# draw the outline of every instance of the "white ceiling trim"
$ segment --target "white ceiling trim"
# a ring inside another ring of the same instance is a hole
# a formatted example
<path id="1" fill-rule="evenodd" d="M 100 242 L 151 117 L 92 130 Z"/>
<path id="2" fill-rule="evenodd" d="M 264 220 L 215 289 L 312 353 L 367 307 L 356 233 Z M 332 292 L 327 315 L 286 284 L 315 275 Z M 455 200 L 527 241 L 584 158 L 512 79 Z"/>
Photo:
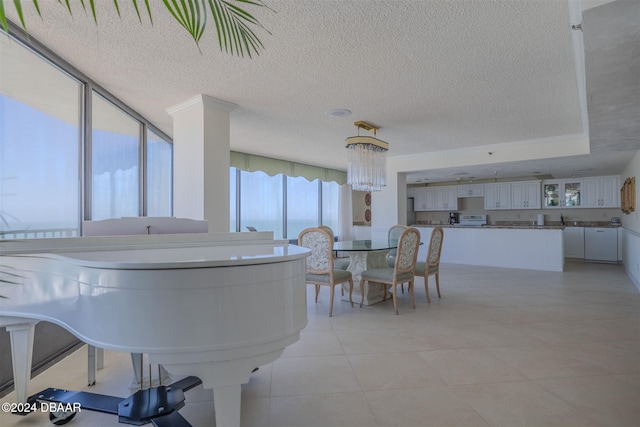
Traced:
<path id="1" fill-rule="evenodd" d="M 521 141 L 442 151 L 390 157 L 387 164 L 394 165 L 395 171 L 414 172 L 426 169 L 437 169 L 470 165 L 481 165 L 497 163 L 571 156 L 589 154 L 590 146 L 588 137 L 583 134 L 576 134 L 525 141 Z"/>
<path id="2" fill-rule="evenodd" d="M 237 108 L 237 104 L 232 103 L 214 98 L 206 95 L 200 94 L 188 99 L 183 102 L 167 108 L 166 110 L 169 115 L 174 116 L 190 109 L 196 106 L 203 106 L 206 108 L 212 108 L 230 112 Z"/>

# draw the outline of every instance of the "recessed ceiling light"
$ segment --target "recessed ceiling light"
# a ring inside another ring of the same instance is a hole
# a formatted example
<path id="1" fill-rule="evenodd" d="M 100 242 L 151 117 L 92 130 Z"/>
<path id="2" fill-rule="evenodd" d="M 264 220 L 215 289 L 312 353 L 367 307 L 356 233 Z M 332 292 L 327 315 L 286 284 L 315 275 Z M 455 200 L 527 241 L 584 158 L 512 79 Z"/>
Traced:
<path id="1" fill-rule="evenodd" d="M 458 172 L 460 173 L 455 173 L 452 175 L 457 176 L 468 175 L 468 173 L 466 172 Z"/>
<path id="2" fill-rule="evenodd" d="M 325 116 L 326 115 L 330 117 L 334 117 L 338 118 L 350 116 L 351 115 L 351 111 L 347 109 L 333 109 L 325 112 Z"/>

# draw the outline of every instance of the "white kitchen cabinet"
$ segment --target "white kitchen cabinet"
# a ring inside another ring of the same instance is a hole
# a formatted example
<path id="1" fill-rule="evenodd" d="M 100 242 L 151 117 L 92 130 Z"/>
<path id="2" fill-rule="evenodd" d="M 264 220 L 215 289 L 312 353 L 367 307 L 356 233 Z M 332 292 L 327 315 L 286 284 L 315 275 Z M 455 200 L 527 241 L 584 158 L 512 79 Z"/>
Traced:
<path id="1" fill-rule="evenodd" d="M 540 209 L 541 205 L 541 182 L 539 180 L 534 181 L 511 182 L 511 209 Z"/>
<path id="2" fill-rule="evenodd" d="M 486 210 L 498 210 L 511 209 L 511 183 L 497 183 L 493 184 L 485 184 L 484 189 L 485 194 L 484 199 L 484 205 Z"/>
<path id="3" fill-rule="evenodd" d="M 620 207 L 619 188 L 619 177 L 615 176 L 608 177 L 599 177 L 583 179 L 584 193 L 583 202 L 584 207 L 593 208 L 616 208 Z"/>
<path id="4" fill-rule="evenodd" d="M 458 206 L 457 201 L 458 195 L 457 186 L 439 186 L 434 188 L 435 206 L 435 210 L 449 210 L 447 211 L 457 210 Z"/>
<path id="5" fill-rule="evenodd" d="M 461 185 L 457 186 L 458 199 L 459 198 L 482 197 L 484 196 L 484 184 L 469 184 L 467 185 Z"/>
<path id="6" fill-rule="evenodd" d="M 577 208 L 582 207 L 582 179 L 568 179 L 566 180 L 545 180 L 542 184 L 543 188 L 542 192 L 543 204 L 543 208 Z"/>
<path id="7" fill-rule="evenodd" d="M 415 187 L 413 193 L 414 191 L 414 211 L 431 211 L 435 210 L 434 195 L 434 189 L 429 187 Z"/>
<path id="8" fill-rule="evenodd" d="M 585 251 L 584 258 L 588 261 L 617 263 L 618 259 L 618 232 L 617 228 L 609 227 L 605 228 L 591 227 L 585 229 L 584 237 L 585 245 Z"/>
<path id="9" fill-rule="evenodd" d="M 577 258 L 584 259 L 584 227 L 567 227 L 563 230 L 564 248 L 564 254 L 565 258 Z"/>

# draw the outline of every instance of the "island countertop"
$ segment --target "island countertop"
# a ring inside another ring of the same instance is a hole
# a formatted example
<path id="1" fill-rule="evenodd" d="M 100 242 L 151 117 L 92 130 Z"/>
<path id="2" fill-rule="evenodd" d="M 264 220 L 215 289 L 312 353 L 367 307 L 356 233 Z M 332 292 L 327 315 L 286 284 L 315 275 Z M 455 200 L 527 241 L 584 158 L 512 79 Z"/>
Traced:
<path id="1" fill-rule="evenodd" d="M 412 227 L 421 228 L 433 228 L 439 226 L 448 229 L 516 229 L 528 229 L 553 230 L 557 229 L 562 230 L 568 226 L 556 225 L 547 225 L 543 226 L 533 225 L 490 225 L 490 224 L 479 226 L 466 226 L 462 225 L 440 224 L 413 224 Z"/>

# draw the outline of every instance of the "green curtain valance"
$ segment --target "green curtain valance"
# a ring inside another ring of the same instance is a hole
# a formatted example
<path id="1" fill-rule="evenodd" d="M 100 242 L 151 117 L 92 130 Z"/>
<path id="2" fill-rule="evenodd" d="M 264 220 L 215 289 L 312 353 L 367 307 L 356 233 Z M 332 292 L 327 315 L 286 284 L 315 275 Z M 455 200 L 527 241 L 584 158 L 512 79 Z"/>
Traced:
<path id="1" fill-rule="evenodd" d="M 230 153 L 230 166 L 249 172 L 260 171 L 264 172 L 271 176 L 282 174 L 293 177 L 297 177 L 301 176 L 310 181 L 317 179 L 327 182 L 333 181 L 341 185 L 346 183 L 346 172 L 327 168 L 323 168 L 315 166 L 266 157 L 232 151 Z"/>

